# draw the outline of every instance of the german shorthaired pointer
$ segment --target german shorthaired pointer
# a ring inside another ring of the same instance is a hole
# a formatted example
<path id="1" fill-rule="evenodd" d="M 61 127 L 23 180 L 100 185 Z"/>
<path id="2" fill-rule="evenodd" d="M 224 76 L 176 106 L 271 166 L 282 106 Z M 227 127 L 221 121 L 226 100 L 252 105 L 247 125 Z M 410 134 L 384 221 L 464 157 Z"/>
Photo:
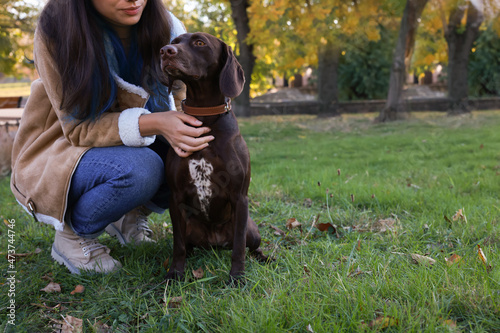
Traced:
<path id="1" fill-rule="evenodd" d="M 260 261 L 264 262 L 268 260 L 260 248 L 261 238 L 256 223 L 250 218 L 248 208 L 248 191 L 250 179 L 250 159 L 247 146 L 240 133 L 236 118 L 231 108 L 230 100 L 241 93 L 245 80 L 243 71 L 229 46 L 214 36 L 204 33 L 187 33 L 175 38 L 170 45 L 164 46 L 161 50 L 161 65 L 165 74 L 165 82 L 170 88 L 174 80 L 181 80 L 187 85 L 186 98 L 182 103 L 183 111 L 200 119 L 204 125 L 211 128 L 211 133 L 215 138 L 208 147 L 185 158 L 181 158 L 171 149 L 167 155 L 166 166 L 166 177 L 173 194 L 170 203 L 170 213 L 173 225 L 174 240 L 173 261 L 167 273 L 166 279 L 184 279 L 186 252 L 194 246 L 204 248 L 219 247 L 232 249 L 232 266 L 230 272 L 230 281 L 238 280 L 244 276 L 245 264 L 245 247 Z"/>

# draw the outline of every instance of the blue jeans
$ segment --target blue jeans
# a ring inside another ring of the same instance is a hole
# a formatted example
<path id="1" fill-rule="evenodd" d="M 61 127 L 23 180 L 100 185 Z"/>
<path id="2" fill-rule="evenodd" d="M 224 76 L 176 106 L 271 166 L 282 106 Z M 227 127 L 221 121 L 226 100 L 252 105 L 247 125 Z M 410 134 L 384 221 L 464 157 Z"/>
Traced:
<path id="1" fill-rule="evenodd" d="M 155 212 L 162 213 L 168 208 L 169 190 L 165 182 L 164 171 L 164 162 L 158 153 L 147 147 L 138 148 L 122 146 L 114 147 L 92 148 L 83 155 L 73 175 L 69 193 L 66 221 L 77 235 L 88 238 L 94 238 L 101 234 L 109 224 L 118 220 L 125 214 L 137 207 L 143 205 Z"/>

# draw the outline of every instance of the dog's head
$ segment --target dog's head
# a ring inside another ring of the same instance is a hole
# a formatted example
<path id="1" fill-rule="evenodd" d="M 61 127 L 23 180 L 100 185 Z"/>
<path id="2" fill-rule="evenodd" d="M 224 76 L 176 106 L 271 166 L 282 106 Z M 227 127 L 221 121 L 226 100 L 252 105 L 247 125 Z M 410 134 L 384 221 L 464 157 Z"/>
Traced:
<path id="1" fill-rule="evenodd" d="M 174 80 L 180 80 L 187 84 L 196 81 L 204 81 L 214 83 L 218 83 L 222 94 L 227 97 L 232 98 L 237 97 L 243 89 L 245 81 L 243 69 L 237 60 L 230 46 L 229 46 L 221 40 L 209 34 L 199 32 L 183 34 L 175 38 L 171 44 L 164 46 L 161 50 L 161 67 L 165 74 L 165 83 L 170 89 Z"/>

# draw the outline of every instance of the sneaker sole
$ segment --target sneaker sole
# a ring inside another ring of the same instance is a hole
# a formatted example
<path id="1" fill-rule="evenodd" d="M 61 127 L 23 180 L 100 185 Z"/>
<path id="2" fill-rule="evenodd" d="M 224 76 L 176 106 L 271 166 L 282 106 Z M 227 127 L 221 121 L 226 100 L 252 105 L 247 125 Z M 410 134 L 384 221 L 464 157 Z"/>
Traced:
<path id="1" fill-rule="evenodd" d="M 125 245 L 128 243 L 125 239 L 121 233 L 113 224 L 109 224 L 105 229 L 105 230 L 109 235 L 117 238 L 121 245 Z"/>
<path id="2" fill-rule="evenodd" d="M 76 274 L 80 275 L 80 270 L 69 261 L 69 259 L 62 254 L 56 249 L 54 245 L 52 247 L 51 255 L 53 259 L 61 265 L 65 265 L 70 271 L 72 274 Z"/>

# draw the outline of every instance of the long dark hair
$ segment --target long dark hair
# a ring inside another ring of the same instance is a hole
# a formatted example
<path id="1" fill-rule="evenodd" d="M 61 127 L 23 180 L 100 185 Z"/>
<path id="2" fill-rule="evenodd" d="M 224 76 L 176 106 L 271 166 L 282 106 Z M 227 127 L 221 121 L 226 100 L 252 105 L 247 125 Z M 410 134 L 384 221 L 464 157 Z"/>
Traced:
<path id="1" fill-rule="evenodd" d="M 60 107 L 76 119 L 82 120 L 92 118 L 96 118 L 110 107 L 116 95 L 116 85 L 111 75 L 106 55 L 103 38 L 106 22 L 95 9 L 91 0 L 49 0 L 42 12 L 39 19 L 38 27 L 53 59 L 62 81 L 62 99 Z M 148 0 L 140 20 L 134 27 L 137 46 L 138 57 L 142 66 L 138 67 L 139 75 L 131 75 L 140 77 L 139 82 L 131 82 L 142 85 L 151 94 L 161 94 L 158 84 L 161 80 L 160 57 L 159 49 L 170 42 L 171 26 L 171 18 L 161 0 Z"/>

